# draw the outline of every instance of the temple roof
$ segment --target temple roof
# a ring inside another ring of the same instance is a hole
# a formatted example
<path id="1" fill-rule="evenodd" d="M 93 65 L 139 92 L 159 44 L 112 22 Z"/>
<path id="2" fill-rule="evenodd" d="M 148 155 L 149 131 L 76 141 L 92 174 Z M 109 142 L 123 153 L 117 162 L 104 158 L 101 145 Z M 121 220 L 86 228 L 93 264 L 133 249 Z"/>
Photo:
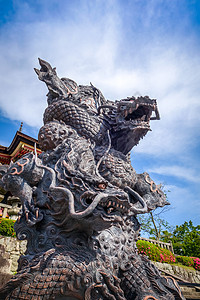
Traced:
<path id="1" fill-rule="evenodd" d="M 11 160 L 14 162 L 15 161 L 25 154 L 29 152 L 34 151 L 34 145 L 36 142 L 37 153 L 39 154 L 42 152 L 39 147 L 38 141 L 35 139 L 25 134 L 20 131 L 17 131 L 9 147 L 7 147 L 0 145 L 0 163 L 3 164 L 10 164 Z"/>

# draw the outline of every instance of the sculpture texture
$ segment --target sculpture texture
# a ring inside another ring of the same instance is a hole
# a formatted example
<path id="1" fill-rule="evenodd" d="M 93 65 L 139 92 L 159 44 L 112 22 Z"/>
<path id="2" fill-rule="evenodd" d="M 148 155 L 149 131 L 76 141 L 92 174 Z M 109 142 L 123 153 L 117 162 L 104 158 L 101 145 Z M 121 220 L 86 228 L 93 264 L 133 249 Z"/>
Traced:
<path id="1" fill-rule="evenodd" d="M 148 173 L 136 174 L 130 162 L 129 152 L 150 129 L 150 120 L 159 118 L 157 103 L 148 97 L 132 97 L 113 102 L 106 100 L 100 91 L 92 85 L 83 87 L 70 79 L 58 77 L 55 69 L 46 61 L 39 59 L 41 68 L 35 70 L 40 80 L 44 81 L 49 91 L 47 96 L 48 106 L 44 113 L 44 125 L 39 132 L 38 139 L 43 152 L 38 158 L 36 152 L 25 155 L 4 172 L 1 184 L 14 195 L 20 197 L 23 207 L 15 226 L 17 237 L 28 241 L 26 254 L 20 258 L 18 272 L 4 287 L 0 292 L 0 299 L 91 299 L 131 300 L 164 299 L 184 299 L 176 282 L 171 278 L 162 277 L 159 272 L 147 258 L 137 254 L 136 242 L 140 226 L 136 218 L 137 214 L 145 213 L 168 204 L 162 189 L 153 182 Z"/>

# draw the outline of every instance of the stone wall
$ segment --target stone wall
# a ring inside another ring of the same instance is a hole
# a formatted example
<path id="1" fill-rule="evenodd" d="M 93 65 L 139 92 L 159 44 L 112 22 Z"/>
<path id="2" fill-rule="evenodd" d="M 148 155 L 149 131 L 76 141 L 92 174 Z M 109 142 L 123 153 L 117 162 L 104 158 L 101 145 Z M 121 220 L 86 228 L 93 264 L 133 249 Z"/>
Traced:
<path id="1" fill-rule="evenodd" d="M 10 272 L 11 260 L 9 259 L 9 255 L 10 254 L 6 253 L 5 248 L 3 245 L 0 245 L 0 289 L 11 277 L 12 276 Z"/>
<path id="2" fill-rule="evenodd" d="M 21 254 L 22 256 L 26 250 L 26 246 L 27 242 L 25 241 L 19 241 L 17 238 L 0 236 L 1 256 L 3 256 L 4 259 L 6 259 L 7 263 L 3 270 L 2 271 L 0 266 L 0 273 L 3 273 L 12 274 L 17 271 L 18 263 L 19 262 L 17 262 Z"/>
<path id="3" fill-rule="evenodd" d="M 178 266 L 172 265 L 165 263 L 156 262 L 152 261 L 156 267 L 164 271 L 166 271 L 172 274 L 182 278 L 186 281 L 188 281 L 192 283 L 200 283 L 200 271 L 198 271 L 190 269 L 186 269 Z"/>

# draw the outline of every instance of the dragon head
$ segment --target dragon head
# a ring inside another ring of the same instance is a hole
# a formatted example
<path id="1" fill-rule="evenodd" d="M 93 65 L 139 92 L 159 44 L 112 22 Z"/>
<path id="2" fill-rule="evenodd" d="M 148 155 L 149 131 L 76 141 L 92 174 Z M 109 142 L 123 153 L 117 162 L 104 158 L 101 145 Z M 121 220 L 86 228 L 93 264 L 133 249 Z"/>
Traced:
<path id="1" fill-rule="evenodd" d="M 60 78 L 57 76 L 56 69 L 51 67 L 49 63 L 39 58 L 40 67 L 41 66 L 40 70 L 35 68 L 38 78 L 46 84 L 49 91 L 47 100 L 50 107 L 52 109 L 51 105 L 59 102 L 60 106 L 57 115 L 49 117 L 49 110 L 45 111 L 49 118 L 45 118 L 45 122 L 52 121 L 52 117 L 64 121 L 67 125 L 69 121 L 67 117 L 71 118 L 70 121 L 75 128 L 79 129 L 81 123 L 83 128 L 88 127 L 84 122 L 84 118 L 93 122 L 94 127 L 98 127 L 101 122 L 101 128 L 98 135 L 95 140 L 98 144 L 98 140 L 105 140 L 105 131 L 110 130 L 111 142 L 113 148 L 125 154 L 127 154 L 133 147 L 139 143 L 140 139 L 144 137 L 150 129 L 150 120 L 159 120 L 160 118 L 157 106 L 157 103 L 155 99 L 150 99 L 148 96 L 135 98 L 134 96 L 118 101 L 112 101 L 106 100 L 100 90 L 90 84 L 90 86 L 77 85 L 77 83 L 71 79 L 67 78 Z M 60 111 L 60 109 L 64 110 L 65 102 L 69 102 L 74 109 L 70 111 L 69 108 L 65 113 Z M 76 116 L 76 111 L 79 111 L 79 117 Z"/>
<path id="2" fill-rule="evenodd" d="M 166 196 L 162 189 L 162 185 L 156 185 L 155 183 L 147 172 L 143 172 L 145 173 L 139 174 L 137 175 L 138 179 L 136 184 L 135 187 L 135 191 L 143 198 L 147 205 L 148 211 L 154 210 L 158 207 L 162 207 L 171 204 L 167 201 L 166 200 Z"/>
<path id="3" fill-rule="evenodd" d="M 144 137 L 150 129 L 150 120 L 159 120 L 160 118 L 158 110 L 157 103 L 155 99 L 151 99 L 147 96 L 143 97 L 137 97 L 139 98 L 132 97 L 118 101 L 114 102 L 110 102 L 105 105 L 100 106 L 98 109 L 99 114 L 102 112 L 105 119 L 109 126 L 111 137 L 112 147 L 121 152 L 127 154 L 134 146 L 138 144 L 140 139 Z"/>

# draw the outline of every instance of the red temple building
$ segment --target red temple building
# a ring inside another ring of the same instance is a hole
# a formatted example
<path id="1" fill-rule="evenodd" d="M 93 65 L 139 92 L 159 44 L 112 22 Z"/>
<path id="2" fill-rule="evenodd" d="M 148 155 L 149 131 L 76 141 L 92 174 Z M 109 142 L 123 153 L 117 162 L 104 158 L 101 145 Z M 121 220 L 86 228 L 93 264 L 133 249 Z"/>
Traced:
<path id="1" fill-rule="evenodd" d="M 42 152 L 39 147 L 38 142 L 37 140 L 25 134 L 20 131 L 17 131 L 9 147 L 7 147 L 0 145 L 0 164 L 10 164 L 11 160 L 14 162 L 17 160 L 26 153 L 34 151 L 34 145 L 36 142 L 37 153 L 39 154 Z"/>
<path id="2" fill-rule="evenodd" d="M 33 152 L 35 143 L 36 143 L 36 150 L 38 155 L 42 152 L 39 147 L 38 141 L 35 139 L 21 132 L 23 123 L 21 123 L 20 129 L 17 131 L 11 143 L 8 147 L 0 145 L 0 165 L 8 165 L 12 162 L 14 162 L 24 155 L 25 154 L 29 152 Z M 20 201 L 18 198 L 12 196 L 9 191 L 6 191 L 1 188 L 0 189 L 0 218 L 7 218 L 12 217 L 10 218 L 16 219 L 17 214 L 21 206 Z"/>

